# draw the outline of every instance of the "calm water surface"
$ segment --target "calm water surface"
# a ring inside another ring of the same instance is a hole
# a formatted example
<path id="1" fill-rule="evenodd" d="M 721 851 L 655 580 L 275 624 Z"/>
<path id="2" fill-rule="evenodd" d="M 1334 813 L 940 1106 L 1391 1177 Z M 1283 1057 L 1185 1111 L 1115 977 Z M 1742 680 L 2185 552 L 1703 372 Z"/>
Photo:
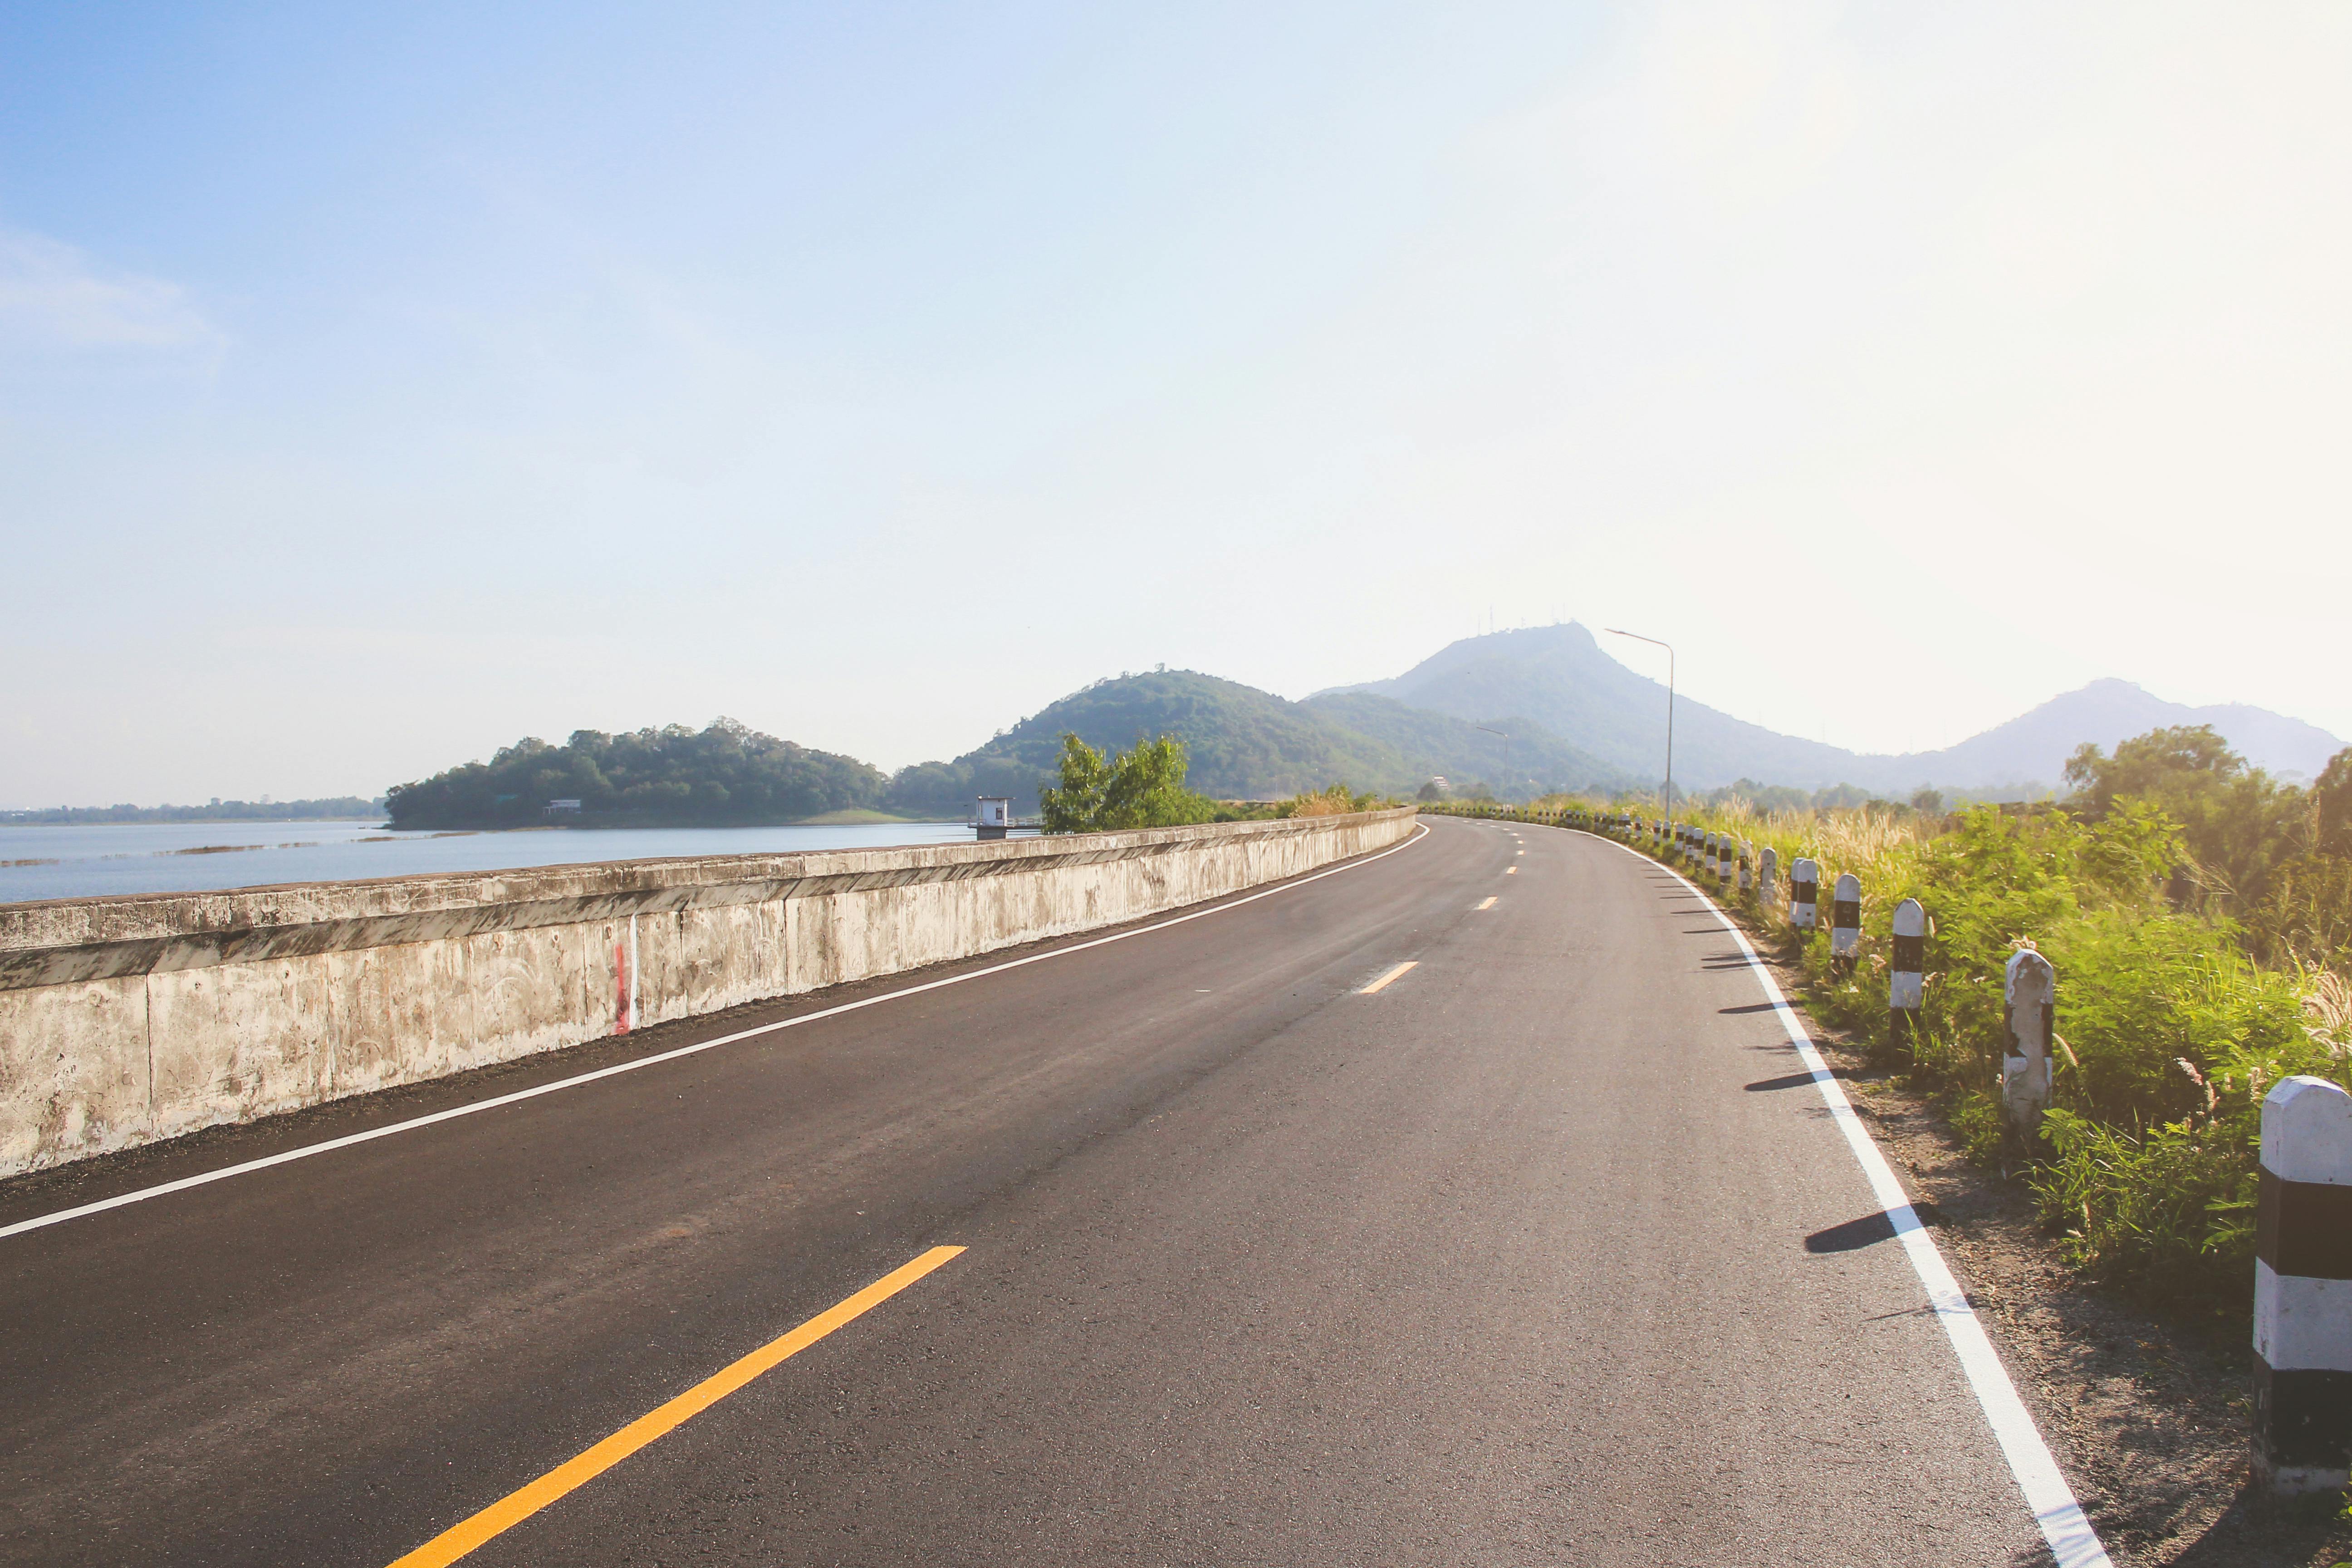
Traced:
<path id="1" fill-rule="evenodd" d="M 971 842 L 972 827 L 963 823 L 910 823 L 718 829 L 561 829 L 450 835 L 388 834 L 378 820 L 268 823 L 115 824 L 81 826 L 0 826 L 0 902 L 169 891 L 204 891 L 302 881 L 352 880 L 434 872 L 493 870 L 583 862 L 689 856 L 769 853 Z"/>

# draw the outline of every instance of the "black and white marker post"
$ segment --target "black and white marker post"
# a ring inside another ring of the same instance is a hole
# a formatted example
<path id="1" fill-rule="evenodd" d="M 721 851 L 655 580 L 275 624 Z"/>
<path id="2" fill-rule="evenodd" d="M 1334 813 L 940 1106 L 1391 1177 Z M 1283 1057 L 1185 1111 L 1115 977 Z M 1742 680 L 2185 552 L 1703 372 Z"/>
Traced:
<path id="1" fill-rule="evenodd" d="M 1738 854 L 1738 845 L 1728 833 L 1718 836 L 1717 869 L 1718 888 L 1727 895 L 1732 889 L 1735 871 L 1735 862 Z"/>
<path id="2" fill-rule="evenodd" d="M 2283 1080 L 2266 1095 L 2262 1110 L 2254 1301 L 2254 1457 L 2259 1476 L 2274 1493 L 2288 1494 L 2345 1489 L 2352 1479 L 2352 1095 L 2328 1079 L 2302 1075 Z"/>
<path id="3" fill-rule="evenodd" d="M 2029 948 L 2014 952 L 2004 969 L 2005 1028 L 2010 1040 L 2003 1064 L 2001 1100 L 2011 1121 L 2022 1131 L 2030 1134 L 2051 1102 L 2052 1069 L 2049 1052 L 2054 1023 L 2055 976 L 2047 960 Z"/>
<path id="4" fill-rule="evenodd" d="M 1852 973 L 1859 956 L 1861 883 L 1855 874 L 1844 873 L 1838 878 L 1833 889 L 1832 931 L 1832 959 L 1833 970 L 1842 974 Z"/>
<path id="5" fill-rule="evenodd" d="M 1777 849 L 1769 846 L 1762 850 L 1759 865 L 1757 891 L 1759 906 L 1768 916 L 1776 910 Z"/>
<path id="6" fill-rule="evenodd" d="M 1744 895 L 1752 889 L 1752 847 L 1743 839 L 1738 846 L 1738 890 Z"/>
<path id="7" fill-rule="evenodd" d="M 1790 871 L 1790 920 L 1792 929 L 1810 930 L 1816 928 L 1819 885 L 1819 869 L 1817 862 L 1809 858 L 1798 858 L 1792 864 Z"/>
<path id="8" fill-rule="evenodd" d="M 1891 1037 L 1899 1044 L 1916 1042 L 1924 990 L 1924 964 L 1927 917 L 1923 907 L 1916 899 L 1906 898 L 1899 902 L 1892 917 L 1893 949 L 1889 992 Z"/>

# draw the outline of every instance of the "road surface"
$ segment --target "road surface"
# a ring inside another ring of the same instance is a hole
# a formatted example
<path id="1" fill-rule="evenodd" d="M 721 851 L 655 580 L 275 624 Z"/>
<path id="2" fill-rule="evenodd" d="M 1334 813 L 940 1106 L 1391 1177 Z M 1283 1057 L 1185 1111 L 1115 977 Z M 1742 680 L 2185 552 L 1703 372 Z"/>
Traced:
<path id="1" fill-rule="evenodd" d="M 877 1004 L 492 1110 L 0 1239 L 0 1556 L 26 1563 L 387 1565 L 936 1247 L 965 1249 L 678 1426 L 457 1557 L 470 1566 L 551 1563 L 1981 1564 L 2048 1562 L 2048 1552 L 1916 1277 L 1730 935 L 1675 879 L 1605 840 L 1544 828 L 1440 819 L 1407 847 L 1207 915 L 1004 970 L 1000 957 L 856 988 Z M 831 1005 L 842 995 L 795 999 L 0 1187 L 0 1224 Z M 912 981 L 986 969 L 970 982 L 904 994 Z"/>

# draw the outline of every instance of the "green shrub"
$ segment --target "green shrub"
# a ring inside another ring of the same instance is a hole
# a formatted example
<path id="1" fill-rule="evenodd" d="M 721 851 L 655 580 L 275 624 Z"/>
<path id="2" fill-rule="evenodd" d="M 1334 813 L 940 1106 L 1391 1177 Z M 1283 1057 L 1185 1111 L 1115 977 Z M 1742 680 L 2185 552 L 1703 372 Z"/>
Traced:
<path id="1" fill-rule="evenodd" d="M 1059 785 L 1040 789 L 1045 832 L 1053 834 L 1123 830 L 1206 823 L 1218 816 L 1217 804 L 1186 787 L 1187 756 L 1183 742 L 1170 734 L 1137 745 L 1128 752 L 1097 751 L 1072 733 L 1063 733 Z"/>

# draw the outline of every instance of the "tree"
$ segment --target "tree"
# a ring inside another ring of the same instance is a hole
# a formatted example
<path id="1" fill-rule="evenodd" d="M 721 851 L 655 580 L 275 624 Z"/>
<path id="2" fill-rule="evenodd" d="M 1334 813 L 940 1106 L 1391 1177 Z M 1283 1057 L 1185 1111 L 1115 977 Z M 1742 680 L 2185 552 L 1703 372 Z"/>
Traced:
<path id="1" fill-rule="evenodd" d="M 1214 803 L 1184 786 L 1188 764 L 1184 743 L 1171 734 L 1138 744 L 1128 752 L 1097 751 L 1071 732 L 1063 732 L 1059 785 L 1045 784 L 1040 792 L 1045 831 L 1052 834 L 1112 831 L 1209 822 L 1215 815 Z"/>
<path id="2" fill-rule="evenodd" d="M 2304 852 L 2311 831 L 2310 810 L 2303 793 L 2251 766 L 2210 726 L 2163 728 L 2119 742 L 2112 758 L 2095 744 L 2084 744 L 2068 760 L 2064 774 L 2075 792 L 2067 805 L 2086 821 L 2102 822 L 2132 801 L 2157 808 L 2180 826 L 2185 845 L 2206 892 L 2223 897 L 2226 908 L 2251 909 L 2264 899 L 2280 865 Z"/>
<path id="3" fill-rule="evenodd" d="M 2347 747 L 2332 756 L 2312 788 L 2315 847 L 2317 853 L 2334 857 L 2352 858 L 2352 747 Z"/>

